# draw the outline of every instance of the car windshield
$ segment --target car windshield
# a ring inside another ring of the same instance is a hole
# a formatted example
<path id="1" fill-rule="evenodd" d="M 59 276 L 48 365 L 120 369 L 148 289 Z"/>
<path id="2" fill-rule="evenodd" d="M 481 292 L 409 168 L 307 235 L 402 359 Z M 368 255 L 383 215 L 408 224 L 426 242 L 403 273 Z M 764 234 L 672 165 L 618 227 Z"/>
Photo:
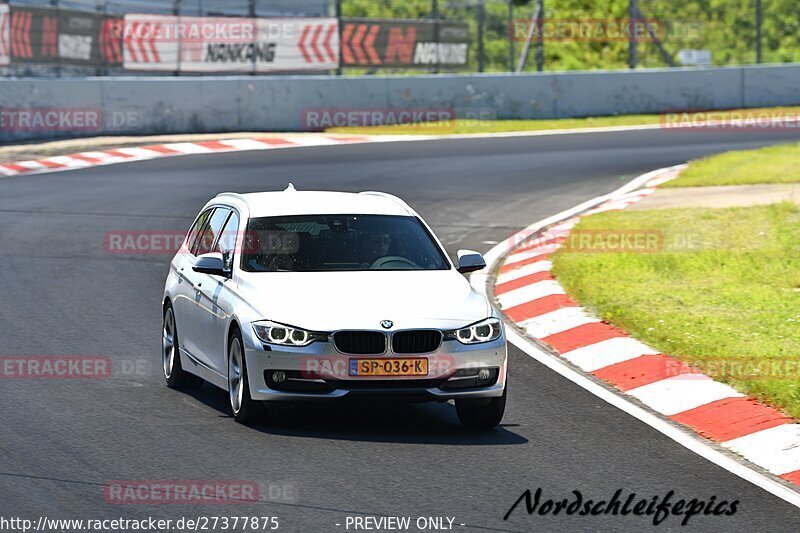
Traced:
<path id="1" fill-rule="evenodd" d="M 309 272 L 332 271 L 398 270 L 447 270 L 450 266 L 442 251 L 425 227 L 417 218 L 408 216 L 366 215 L 302 215 L 255 218 L 249 222 L 242 253 L 242 269 L 249 272 Z"/>

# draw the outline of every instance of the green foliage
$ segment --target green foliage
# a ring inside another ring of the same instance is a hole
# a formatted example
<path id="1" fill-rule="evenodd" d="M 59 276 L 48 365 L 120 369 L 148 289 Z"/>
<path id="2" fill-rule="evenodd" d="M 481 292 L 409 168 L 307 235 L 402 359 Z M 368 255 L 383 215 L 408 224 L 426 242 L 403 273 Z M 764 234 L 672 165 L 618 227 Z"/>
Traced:
<path id="1" fill-rule="evenodd" d="M 680 49 L 711 49 L 715 65 L 754 63 L 756 59 L 756 21 L 754 0 L 639 0 L 638 4 L 644 18 L 658 23 L 663 29 L 663 45 L 674 59 Z M 491 73 L 511 70 L 510 47 L 514 48 L 514 66 L 524 46 L 525 30 L 537 2 L 515 2 L 513 14 L 517 29 L 517 39 L 513 39 L 514 33 L 506 0 L 485 0 L 485 70 Z M 569 42 L 549 40 L 545 43 L 545 70 L 627 69 L 628 55 L 628 42 L 622 39 L 608 42 L 593 41 Z M 800 11 L 795 0 L 772 0 L 763 2 L 763 62 L 800 62 Z M 545 0 L 545 19 L 551 21 L 628 19 L 629 0 Z M 422 19 L 431 17 L 433 0 L 343 0 L 343 16 Z M 473 37 L 469 71 L 477 70 L 478 0 L 439 0 L 439 14 L 445 18 L 469 22 Z M 638 45 L 640 67 L 662 67 L 666 65 L 655 44 L 643 38 Z M 527 70 L 535 70 L 535 55 L 532 47 L 527 60 Z"/>

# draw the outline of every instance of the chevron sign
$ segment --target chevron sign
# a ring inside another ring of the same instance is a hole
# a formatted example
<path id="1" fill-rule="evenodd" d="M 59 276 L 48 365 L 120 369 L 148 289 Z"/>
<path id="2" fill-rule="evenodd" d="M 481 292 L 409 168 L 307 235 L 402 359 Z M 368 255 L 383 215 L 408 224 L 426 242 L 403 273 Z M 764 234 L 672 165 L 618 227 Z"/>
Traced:
<path id="1" fill-rule="evenodd" d="M 301 35 L 297 45 L 306 64 L 324 63 L 336 63 L 338 66 L 338 55 L 334 47 L 338 39 L 338 22 L 328 22 L 317 24 L 304 24 Z"/>

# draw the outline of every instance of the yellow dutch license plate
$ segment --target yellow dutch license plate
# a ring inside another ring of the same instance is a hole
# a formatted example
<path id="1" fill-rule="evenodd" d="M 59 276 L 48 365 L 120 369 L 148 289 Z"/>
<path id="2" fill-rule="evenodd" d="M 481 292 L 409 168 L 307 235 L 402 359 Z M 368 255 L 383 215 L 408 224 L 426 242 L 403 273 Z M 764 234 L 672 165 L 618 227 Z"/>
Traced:
<path id="1" fill-rule="evenodd" d="M 393 358 L 385 359 L 350 359 L 350 370 L 349 374 L 352 376 L 424 376 L 428 376 L 428 360 L 424 358 L 405 358 L 401 359 Z"/>

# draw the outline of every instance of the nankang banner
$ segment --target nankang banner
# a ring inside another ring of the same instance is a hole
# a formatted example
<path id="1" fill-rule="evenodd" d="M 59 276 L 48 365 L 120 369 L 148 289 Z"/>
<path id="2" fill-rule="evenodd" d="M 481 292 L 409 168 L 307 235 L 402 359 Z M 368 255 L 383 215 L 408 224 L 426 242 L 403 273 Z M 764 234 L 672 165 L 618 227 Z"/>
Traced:
<path id="1" fill-rule="evenodd" d="M 462 67 L 468 64 L 470 39 L 468 26 L 464 23 L 441 21 L 415 21 L 349 18 L 342 21 L 342 64 L 346 67 L 397 68 L 433 68 Z"/>
<path id="2" fill-rule="evenodd" d="M 124 68 L 131 70 L 159 70 L 200 73 L 227 72 L 276 72 L 325 71 L 338 68 L 339 42 L 337 18 L 293 18 L 289 19 L 185 17 L 143 15 L 126 15 L 124 27 Z"/>

